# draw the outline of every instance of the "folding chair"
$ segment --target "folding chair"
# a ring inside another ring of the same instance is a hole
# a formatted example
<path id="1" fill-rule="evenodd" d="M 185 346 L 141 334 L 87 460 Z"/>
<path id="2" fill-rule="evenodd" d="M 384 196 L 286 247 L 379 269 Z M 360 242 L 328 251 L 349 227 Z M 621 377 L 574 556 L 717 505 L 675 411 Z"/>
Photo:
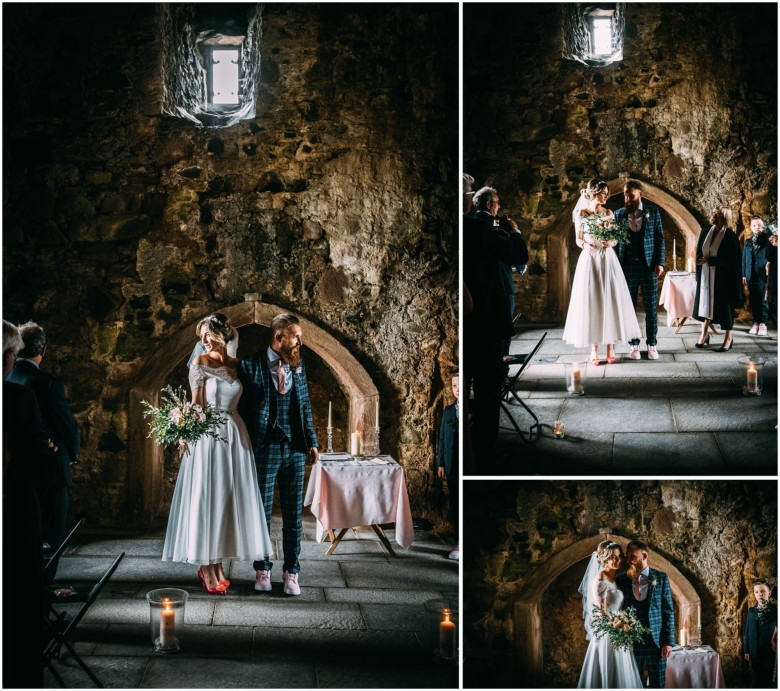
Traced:
<path id="1" fill-rule="evenodd" d="M 74 594 L 59 598 L 54 595 L 55 588 L 50 588 L 50 610 L 45 622 L 47 639 L 44 648 L 44 662 L 57 681 L 60 687 L 65 688 L 65 683 L 52 663 L 52 659 L 59 658 L 61 647 L 65 647 L 73 658 L 91 679 L 98 688 L 105 688 L 102 683 L 78 654 L 71 643 L 69 637 L 92 605 L 125 556 L 123 551 L 114 561 L 97 582 L 87 589 L 76 590 Z M 73 617 L 69 620 L 66 612 L 56 612 L 55 603 L 65 604 L 70 603 L 82 603 L 80 607 Z"/>
<path id="2" fill-rule="evenodd" d="M 87 518 L 82 518 L 74 527 L 57 548 L 48 558 L 44 558 L 44 583 L 48 585 L 53 581 L 56 575 L 56 568 L 60 557 L 66 548 L 72 540 L 76 533 L 85 522 Z"/>
<path id="3" fill-rule="evenodd" d="M 507 373 L 501 393 L 501 407 L 509 419 L 517 433 L 525 441 L 530 442 L 534 440 L 534 430 L 538 431 L 540 426 L 538 418 L 528 405 L 518 395 L 514 388 L 517 380 L 539 350 L 547 335 L 546 331 L 528 354 L 516 354 L 505 357 L 504 362 L 510 369 L 514 366 L 520 365 L 514 374 Z M 510 402 L 512 397 L 530 414 L 534 421 L 529 430 L 527 439 L 506 404 Z"/>

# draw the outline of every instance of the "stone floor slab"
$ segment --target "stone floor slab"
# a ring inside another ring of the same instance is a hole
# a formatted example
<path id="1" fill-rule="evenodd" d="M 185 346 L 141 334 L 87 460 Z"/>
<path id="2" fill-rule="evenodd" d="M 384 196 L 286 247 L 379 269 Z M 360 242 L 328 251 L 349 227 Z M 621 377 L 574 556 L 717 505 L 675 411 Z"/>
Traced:
<path id="1" fill-rule="evenodd" d="M 450 688 L 458 686 L 458 665 L 416 666 L 394 663 L 379 657 L 373 664 L 366 662 L 348 667 L 335 662 L 319 663 L 316 668 L 320 688 L 354 688 L 358 689 L 381 688 Z"/>
<path id="2" fill-rule="evenodd" d="M 140 686 L 148 665 L 147 658 L 117 657 L 91 657 L 87 660 L 87 664 L 91 671 L 99 678 L 106 688 L 118 688 L 122 689 L 133 688 Z M 96 688 L 94 683 L 69 654 L 64 653 L 61 659 L 56 662 L 56 669 L 63 679 L 67 688 Z M 47 673 L 45 677 L 44 688 L 60 688 L 54 677 Z"/>
<path id="3" fill-rule="evenodd" d="M 590 398 L 586 395 L 576 399 L 567 399 L 560 414 L 560 418 L 564 423 L 569 434 L 580 436 L 586 436 L 611 432 L 669 432 L 676 431 L 669 402 L 662 400 L 630 400 L 598 398 Z"/>
<path id="4" fill-rule="evenodd" d="M 757 474 L 771 476 L 778 476 L 778 434 L 776 428 L 765 431 L 755 432 L 718 432 L 714 435 L 722 451 L 728 471 L 734 474 Z"/>
<path id="5" fill-rule="evenodd" d="M 731 398 L 712 399 L 705 401 L 697 399 L 674 399 L 671 404 L 678 430 L 682 432 L 691 431 L 695 432 L 754 431 L 762 432 L 774 428 L 777 423 L 777 397 L 748 397 L 736 395 Z"/>
<path id="6" fill-rule="evenodd" d="M 425 608 L 423 604 L 411 605 L 362 604 L 360 608 L 369 630 L 384 631 L 415 631 L 420 632 L 425 636 L 423 643 L 428 639 L 428 634 L 435 629 L 436 624 L 433 613 Z"/>
<path id="7" fill-rule="evenodd" d="M 615 434 L 613 469 L 616 474 L 661 475 L 675 473 L 683 464 L 687 473 L 721 475 L 727 468 L 713 434 L 677 434 L 639 433 L 637 434 Z"/>
<path id="8" fill-rule="evenodd" d="M 313 664 L 300 660 L 293 662 L 254 659 L 242 660 L 166 658 L 152 658 L 142 681 L 142 686 L 146 688 L 203 688 L 203 682 L 207 679 L 219 681 L 219 688 L 239 688 L 243 689 L 258 688 L 280 689 L 293 688 L 313 688 L 317 686 L 317 676 Z"/>
<path id="9" fill-rule="evenodd" d="M 621 364 L 608 365 L 604 368 L 606 379 L 651 378 L 686 378 L 699 377 L 700 375 L 695 363 L 677 362 L 674 355 L 665 355 L 661 354 L 658 360 L 654 361 L 644 360 L 624 360 Z"/>
<path id="10" fill-rule="evenodd" d="M 295 598 L 284 600 L 265 600 L 260 597 L 251 606 L 246 602 L 226 602 L 216 605 L 213 622 L 214 626 L 265 626 L 308 629 L 365 629 L 366 625 L 361 615 L 358 605 L 350 603 L 316 603 L 302 602 Z"/>
<path id="11" fill-rule="evenodd" d="M 677 397 L 692 398 L 701 397 L 700 400 L 705 401 L 711 398 L 733 397 L 735 388 L 734 378 L 726 377 L 672 379 L 660 378 L 637 378 L 630 381 L 631 398 L 670 398 Z"/>
<path id="12" fill-rule="evenodd" d="M 496 468 L 495 475 L 548 475 L 553 476 L 570 475 L 577 476 L 610 474 L 612 466 L 613 433 L 584 436 L 569 430 L 567 425 L 563 439 L 554 438 L 551 426 L 546 425 L 542 429 L 542 435 L 539 440 L 529 445 L 516 439 L 509 440 L 504 436 L 500 436 L 498 448 L 501 453 L 500 465 Z"/>
<path id="13" fill-rule="evenodd" d="M 340 589 L 325 589 L 325 597 L 328 602 L 355 603 L 360 604 L 396 604 L 409 605 L 413 604 L 422 605 L 429 600 L 442 598 L 442 594 L 435 590 L 410 590 L 406 591 L 390 588 L 365 588 L 352 587 Z"/>
<path id="14" fill-rule="evenodd" d="M 397 560 L 389 566 L 373 563 L 356 564 L 352 563 L 346 563 L 342 564 L 349 588 L 371 588 L 380 584 L 384 588 L 396 588 L 407 592 L 409 583 L 415 583 L 414 589 L 438 591 L 443 587 L 453 587 L 458 581 L 457 562 L 440 564 L 418 561 L 405 561 Z"/>

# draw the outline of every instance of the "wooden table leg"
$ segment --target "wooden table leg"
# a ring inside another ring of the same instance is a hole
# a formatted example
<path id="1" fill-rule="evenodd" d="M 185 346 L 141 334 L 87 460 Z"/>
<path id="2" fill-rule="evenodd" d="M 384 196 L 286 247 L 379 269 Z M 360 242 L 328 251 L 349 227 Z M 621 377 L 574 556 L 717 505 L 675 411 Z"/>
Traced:
<path id="1" fill-rule="evenodd" d="M 335 539 L 336 540 L 332 540 L 332 543 L 329 549 L 327 550 L 326 555 L 332 554 L 335 549 L 342 539 L 348 530 L 347 528 L 343 528 Z M 330 530 L 330 532 L 332 536 L 334 531 Z"/>
<path id="2" fill-rule="evenodd" d="M 688 317 L 684 317 L 681 319 L 677 319 L 676 321 L 678 325 L 675 331 L 674 330 L 674 334 L 678 334 L 680 330 L 685 323 L 687 321 Z"/>
<path id="3" fill-rule="evenodd" d="M 331 543 L 333 543 L 335 540 L 335 535 L 333 529 L 328 529 L 328 538 Z"/>
<path id="4" fill-rule="evenodd" d="M 370 527 L 372 527 L 374 531 L 378 536 L 383 545 L 384 545 L 392 557 L 396 557 L 397 556 L 393 550 L 393 549 L 383 530 L 380 525 L 374 524 Z"/>

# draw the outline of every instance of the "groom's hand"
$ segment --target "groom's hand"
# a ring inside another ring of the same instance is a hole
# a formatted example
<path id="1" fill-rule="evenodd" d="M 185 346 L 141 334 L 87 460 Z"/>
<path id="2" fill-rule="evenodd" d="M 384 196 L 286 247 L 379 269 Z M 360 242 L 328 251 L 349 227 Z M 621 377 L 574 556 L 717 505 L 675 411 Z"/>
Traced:
<path id="1" fill-rule="evenodd" d="M 662 659 L 668 659 L 670 656 L 672 652 L 673 648 L 671 645 L 667 644 L 663 645 L 661 650 L 662 654 Z"/>
<path id="2" fill-rule="evenodd" d="M 663 273 L 664 271 L 664 267 L 660 265 L 659 265 L 655 267 L 654 272 L 656 278 L 660 277 Z"/>
<path id="3" fill-rule="evenodd" d="M 307 456 L 307 460 L 313 464 L 317 462 L 319 457 L 319 452 L 317 447 L 311 447 L 308 451 Z"/>

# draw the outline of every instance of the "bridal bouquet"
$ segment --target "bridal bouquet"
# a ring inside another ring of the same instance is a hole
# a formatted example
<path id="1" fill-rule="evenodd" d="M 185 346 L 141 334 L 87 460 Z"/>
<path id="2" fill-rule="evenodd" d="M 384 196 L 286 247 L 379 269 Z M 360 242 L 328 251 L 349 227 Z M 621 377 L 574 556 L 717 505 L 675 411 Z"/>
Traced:
<path id="1" fill-rule="evenodd" d="M 631 650 L 634 644 L 641 642 L 644 634 L 651 631 L 639 622 L 634 606 L 612 612 L 606 612 L 598 607 L 593 607 L 592 626 L 593 635 L 599 638 L 605 635 L 609 636 L 612 648 L 616 650 L 622 648 Z"/>
<path id="2" fill-rule="evenodd" d="M 153 437 L 159 445 L 176 445 L 183 454 L 188 444 L 195 442 L 205 434 L 217 440 L 227 441 L 220 437 L 216 430 L 217 426 L 226 422 L 226 418 L 219 412 L 208 406 L 202 407 L 189 402 L 183 389 L 179 387 L 175 389 L 170 386 L 161 389 L 161 404 L 158 408 L 144 400 L 141 402 L 145 410 L 144 417 L 151 417 L 149 437 Z"/>
<path id="3" fill-rule="evenodd" d="M 594 214 L 583 218 L 583 233 L 587 233 L 598 242 L 609 241 L 630 243 L 630 221 L 626 218 L 619 220 L 598 214 Z M 601 252 L 603 253 L 606 248 L 602 247 Z"/>

